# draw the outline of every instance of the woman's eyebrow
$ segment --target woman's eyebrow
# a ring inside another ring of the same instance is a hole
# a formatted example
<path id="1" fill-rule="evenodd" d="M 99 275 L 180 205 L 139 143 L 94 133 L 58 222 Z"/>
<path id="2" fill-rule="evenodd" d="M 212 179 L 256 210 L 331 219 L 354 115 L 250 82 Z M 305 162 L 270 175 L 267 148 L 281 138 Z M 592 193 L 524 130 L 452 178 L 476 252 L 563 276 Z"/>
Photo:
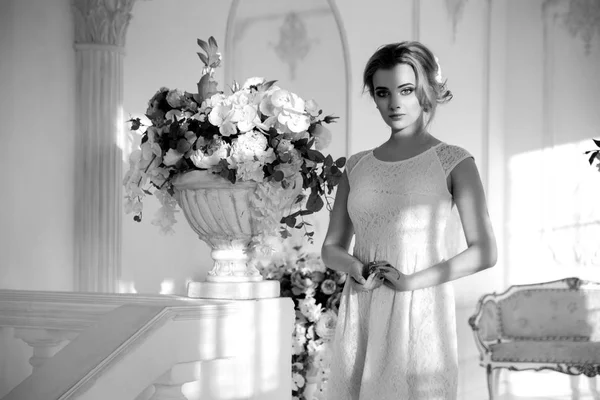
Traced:
<path id="1" fill-rule="evenodd" d="M 402 88 L 408 86 L 412 86 L 413 84 L 409 82 L 410 83 L 405 83 L 401 85 L 400 85 L 396 88 Z M 387 87 L 383 87 L 379 86 L 374 89 L 376 90 L 381 90 L 379 89 L 388 90 L 388 88 Z"/>

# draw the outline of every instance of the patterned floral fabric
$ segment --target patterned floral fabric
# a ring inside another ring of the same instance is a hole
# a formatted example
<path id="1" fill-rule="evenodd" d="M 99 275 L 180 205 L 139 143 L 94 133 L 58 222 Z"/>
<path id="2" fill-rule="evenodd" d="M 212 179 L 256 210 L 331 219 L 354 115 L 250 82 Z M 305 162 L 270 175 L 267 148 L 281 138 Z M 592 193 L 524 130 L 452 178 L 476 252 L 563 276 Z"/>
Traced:
<path id="1" fill-rule="evenodd" d="M 495 344 L 491 346 L 492 352 L 492 361 L 499 361 L 530 362 L 535 363 L 553 363 L 596 364 L 600 363 L 600 343 L 594 342 L 552 341 L 543 342 L 541 341 L 517 341 L 507 343 Z"/>
<path id="2" fill-rule="evenodd" d="M 504 338 L 541 340 L 549 338 L 560 338 L 568 340 L 585 340 L 600 341 L 600 291 L 593 291 L 561 289 L 531 289 L 517 292 L 499 303 L 499 318 L 502 335 Z"/>
<path id="3" fill-rule="evenodd" d="M 327 400 L 451 400 L 456 398 L 458 376 L 454 298 L 451 283 L 409 292 L 397 292 L 383 285 L 371 292 L 361 292 L 352 279 L 348 279 L 343 292 L 335 338 L 333 342 L 334 350 Z M 407 275 L 429 267 L 443 260 L 447 256 L 446 227 L 453 208 L 452 197 L 447 188 L 447 176 L 458 163 L 472 156 L 462 148 L 441 143 L 414 157 L 396 163 L 377 160 L 371 150 L 359 153 L 349 158 L 346 170 L 350 185 L 348 211 L 354 227 L 355 237 L 354 255 L 365 264 L 375 260 L 386 260 Z"/>

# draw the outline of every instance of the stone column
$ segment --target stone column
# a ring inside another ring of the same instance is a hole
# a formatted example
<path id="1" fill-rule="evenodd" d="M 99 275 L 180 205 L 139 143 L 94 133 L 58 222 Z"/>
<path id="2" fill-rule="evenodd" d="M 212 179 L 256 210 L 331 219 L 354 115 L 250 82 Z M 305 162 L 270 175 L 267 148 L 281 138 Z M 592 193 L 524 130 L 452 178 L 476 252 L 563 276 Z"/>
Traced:
<path id="1" fill-rule="evenodd" d="M 123 59 L 126 30 L 131 18 L 131 11 L 135 0 L 73 0 L 72 6 L 75 22 L 75 44 L 77 67 L 76 71 L 77 125 L 75 171 L 75 291 L 115 292 L 121 269 L 122 213 L 122 129 L 124 125 L 123 104 Z"/>

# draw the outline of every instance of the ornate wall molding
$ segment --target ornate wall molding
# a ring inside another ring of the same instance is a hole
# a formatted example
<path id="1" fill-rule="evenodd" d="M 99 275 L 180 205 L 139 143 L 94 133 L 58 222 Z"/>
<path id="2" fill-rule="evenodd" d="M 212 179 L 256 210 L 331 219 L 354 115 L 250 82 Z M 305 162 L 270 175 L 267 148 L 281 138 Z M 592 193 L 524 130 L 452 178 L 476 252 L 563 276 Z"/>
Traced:
<path id="1" fill-rule="evenodd" d="M 420 39 L 420 16 L 421 12 L 420 3 L 421 0 L 413 0 L 412 9 L 413 13 L 412 22 L 412 36 L 414 41 L 419 41 Z"/>
<path id="2" fill-rule="evenodd" d="M 584 43 L 586 54 L 590 54 L 592 40 L 597 34 L 600 38 L 600 2 L 597 0 L 570 0 L 568 9 L 563 18 L 563 22 L 568 30 L 574 38 L 581 37 Z"/>
<path id="3" fill-rule="evenodd" d="M 345 107 L 346 117 L 346 154 L 349 155 L 351 150 L 351 111 L 352 113 L 350 92 L 352 87 L 350 64 L 349 46 L 346 33 L 341 15 L 334 0 L 326 0 L 328 8 L 310 10 L 300 13 L 305 16 L 315 14 L 322 14 L 325 12 L 331 12 L 336 22 L 337 28 L 342 46 L 342 52 L 344 60 L 345 85 L 347 94 Z M 236 22 L 237 15 L 240 3 L 240 0 L 233 0 L 228 15 L 225 37 L 225 43 L 224 50 L 227 56 L 234 53 L 236 39 L 241 36 L 250 25 L 261 19 L 281 18 L 281 15 L 268 15 L 257 17 L 249 18 Z M 232 82 L 234 78 L 234 62 L 226 62 L 224 68 L 224 77 L 226 82 Z"/>
<path id="4" fill-rule="evenodd" d="M 316 39 L 310 39 L 306 26 L 300 14 L 296 12 L 289 12 L 285 17 L 284 21 L 279 30 L 279 39 L 278 43 L 274 44 L 273 48 L 278 57 L 290 67 L 290 79 L 295 80 L 297 66 L 308 54 Z"/>
<path id="5" fill-rule="evenodd" d="M 75 43 L 89 43 L 106 44 L 124 47 L 125 41 L 126 31 L 132 16 L 131 11 L 136 0 L 73 0 L 72 7 L 75 24 Z"/>
<path id="6" fill-rule="evenodd" d="M 446 9 L 450 17 L 452 22 L 453 36 L 453 40 L 456 40 L 457 30 L 458 24 L 463 17 L 465 5 L 468 0 L 445 0 Z"/>

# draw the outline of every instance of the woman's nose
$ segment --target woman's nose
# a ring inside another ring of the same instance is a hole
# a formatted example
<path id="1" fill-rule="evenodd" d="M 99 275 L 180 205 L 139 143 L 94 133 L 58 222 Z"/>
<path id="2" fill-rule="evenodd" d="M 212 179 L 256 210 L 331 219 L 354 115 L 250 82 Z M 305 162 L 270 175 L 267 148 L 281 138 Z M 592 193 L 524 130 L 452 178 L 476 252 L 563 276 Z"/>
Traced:
<path id="1" fill-rule="evenodd" d="M 395 110 L 395 109 L 399 109 L 401 107 L 401 103 L 400 96 L 397 94 L 392 94 L 390 100 L 390 109 Z"/>

